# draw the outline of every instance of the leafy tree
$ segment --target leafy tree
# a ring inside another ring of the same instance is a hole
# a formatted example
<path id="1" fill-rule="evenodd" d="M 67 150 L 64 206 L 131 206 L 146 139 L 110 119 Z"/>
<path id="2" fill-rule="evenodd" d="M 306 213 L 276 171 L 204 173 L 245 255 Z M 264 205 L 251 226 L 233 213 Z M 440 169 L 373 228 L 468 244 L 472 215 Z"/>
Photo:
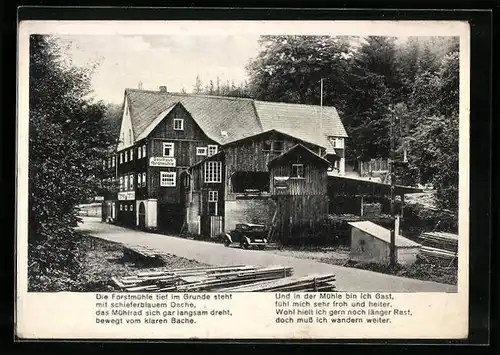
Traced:
<path id="1" fill-rule="evenodd" d="M 29 128 L 29 196 L 28 269 L 30 290 L 42 289 L 48 291 L 53 291 L 70 288 L 79 271 L 79 262 L 78 235 L 75 231 L 78 221 L 76 206 L 90 197 L 101 187 L 102 183 L 99 176 L 102 170 L 102 162 L 112 141 L 103 121 L 104 104 L 89 99 L 91 68 L 78 68 L 67 65 L 61 56 L 61 50 L 54 38 L 34 34 L 30 39 Z"/>
<path id="2" fill-rule="evenodd" d="M 197 74 L 195 84 L 193 88 L 193 93 L 201 93 L 203 90 L 202 84 L 200 78 Z"/>
<path id="3" fill-rule="evenodd" d="M 287 36 L 262 36 L 260 42 L 262 49 L 258 56 L 247 65 L 247 69 L 250 79 L 249 84 L 252 96 L 261 100 L 308 104 L 320 104 L 320 80 L 324 78 L 324 89 L 323 104 L 335 106 L 341 111 L 347 106 L 346 91 L 347 85 L 346 80 L 349 70 L 349 63 L 352 52 L 348 37 L 314 36 Z"/>

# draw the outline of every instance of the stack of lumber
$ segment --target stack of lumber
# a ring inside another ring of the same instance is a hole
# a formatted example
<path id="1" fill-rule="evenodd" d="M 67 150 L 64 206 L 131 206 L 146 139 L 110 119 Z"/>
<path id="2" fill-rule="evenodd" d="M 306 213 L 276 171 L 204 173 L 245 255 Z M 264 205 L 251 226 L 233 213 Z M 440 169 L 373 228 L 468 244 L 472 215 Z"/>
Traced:
<path id="1" fill-rule="evenodd" d="M 458 247 L 458 235 L 450 233 L 440 232 L 428 232 L 422 234 L 419 238 L 422 246 L 420 251 L 422 255 L 440 258 L 448 259 L 452 259 L 457 257 Z"/>
<path id="2" fill-rule="evenodd" d="M 311 275 L 313 276 L 297 277 L 291 277 L 282 279 L 258 282 L 246 285 L 226 288 L 218 290 L 222 292 L 290 292 L 294 291 L 311 292 L 331 292 L 335 291 L 335 275 Z"/>
<path id="3" fill-rule="evenodd" d="M 293 267 L 273 266 L 259 268 L 245 265 L 221 267 L 199 267 L 184 269 L 173 269 L 161 271 L 147 272 L 138 273 L 133 276 L 129 276 L 118 278 L 113 276 L 112 280 L 119 290 L 133 292 L 148 291 L 171 292 L 217 291 L 223 288 L 238 286 L 263 281 L 289 277 L 293 274 Z"/>
<path id="4" fill-rule="evenodd" d="M 142 246 L 134 245 L 124 245 L 123 249 L 124 257 L 127 260 L 142 264 L 161 265 L 166 264 L 171 257 L 171 254 L 161 252 L 157 250 L 148 248 Z"/>

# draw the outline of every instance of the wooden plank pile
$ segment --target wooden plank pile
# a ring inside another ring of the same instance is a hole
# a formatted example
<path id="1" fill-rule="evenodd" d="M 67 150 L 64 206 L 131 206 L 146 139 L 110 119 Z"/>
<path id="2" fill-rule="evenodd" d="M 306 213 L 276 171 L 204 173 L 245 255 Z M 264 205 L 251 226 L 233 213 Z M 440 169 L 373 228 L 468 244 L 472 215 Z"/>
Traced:
<path id="1" fill-rule="evenodd" d="M 420 251 L 422 255 L 427 256 L 445 259 L 453 259 L 457 258 L 458 248 L 458 235 L 450 233 L 438 232 L 429 232 L 421 234 L 419 238 L 421 242 L 422 246 Z"/>
<path id="2" fill-rule="evenodd" d="M 218 267 L 199 267 L 183 269 L 173 269 L 161 271 L 147 272 L 138 273 L 135 275 L 118 278 L 113 276 L 112 280 L 117 287 L 122 291 L 135 292 L 147 291 L 168 292 L 178 292 L 215 291 L 225 288 L 269 280 L 273 280 L 282 278 L 286 278 L 293 275 L 293 267 L 273 266 L 259 268 L 245 265 L 238 266 Z"/>
<path id="3" fill-rule="evenodd" d="M 335 275 L 311 275 L 313 276 L 297 277 L 291 277 L 282 279 L 258 282 L 250 284 L 222 289 L 219 292 L 290 292 L 294 291 L 309 292 L 332 292 L 336 290 L 334 282 L 335 282 Z"/>

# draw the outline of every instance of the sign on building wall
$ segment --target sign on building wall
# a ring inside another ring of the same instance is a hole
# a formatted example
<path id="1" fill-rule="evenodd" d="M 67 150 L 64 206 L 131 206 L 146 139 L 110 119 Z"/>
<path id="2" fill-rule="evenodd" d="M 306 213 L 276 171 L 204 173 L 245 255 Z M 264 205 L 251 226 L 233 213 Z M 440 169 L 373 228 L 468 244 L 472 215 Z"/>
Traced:
<path id="1" fill-rule="evenodd" d="M 156 167 L 175 167 L 176 165 L 176 159 L 171 157 L 150 157 L 149 164 L 149 166 Z"/>
<path id="2" fill-rule="evenodd" d="M 135 191 L 129 191 L 125 192 L 119 192 L 118 195 L 118 200 L 135 200 Z"/>

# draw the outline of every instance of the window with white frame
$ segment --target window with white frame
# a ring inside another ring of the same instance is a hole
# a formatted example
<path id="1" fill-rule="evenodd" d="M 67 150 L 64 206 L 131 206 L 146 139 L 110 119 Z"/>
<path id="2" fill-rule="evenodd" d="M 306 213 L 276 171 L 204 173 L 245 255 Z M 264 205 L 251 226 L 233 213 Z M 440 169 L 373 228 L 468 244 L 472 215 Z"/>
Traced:
<path id="1" fill-rule="evenodd" d="M 146 145 L 143 145 L 142 148 L 142 154 L 143 158 L 146 158 Z"/>
<path id="2" fill-rule="evenodd" d="M 125 207 L 125 211 L 128 211 L 128 206 L 126 203 L 124 209 Z"/>
<path id="3" fill-rule="evenodd" d="M 143 172 L 142 175 L 142 187 L 146 187 L 146 172 Z"/>
<path id="4" fill-rule="evenodd" d="M 130 151 L 130 161 L 132 161 L 134 156 L 134 148 L 131 148 Z"/>
<path id="5" fill-rule="evenodd" d="M 174 157 L 174 143 L 163 143 L 163 156 L 166 157 Z"/>
<path id="6" fill-rule="evenodd" d="M 133 174 L 129 175 L 130 184 L 129 182 L 130 191 L 131 190 L 135 189 L 134 188 L 134 175 Z"/>
<path id="7" fill-rule="evenodd" d="M 121 165 L 123 162 L 123 153 L 120 153 L 120 157 L 119 162 Z"/>
<path id="8" fill-rule="evenodd" d="M 130 206 L 130 210 L 132 213 L 134 209 L 134 205 L 132 203 Z"/>
<path id="9" fill-rule="evenodd" d="M 128 190 L 128 186 L 129 178 L 128 180 L 127 176 L 123 177 L 124 179 L 124 191 L 127 191 Z"/>
<path id="10" fill-rule="evenodd" d="M 120 185 L 119 190 L 122 191 L 123 191 L 124 185 L 123 176 L 121 176 L 120 179 Z"/>
<path id="11" fill-rule="evenodd" d="M 176 172 L 162 172 L 164 171 L 160 172 L 160 186 L 163 187 L 175 187 L 176 185 Z"/>
<path id="12" fill-rule="evenodd" d="M 209 215 L 217 215 L 218 209 L 218 191 L 214 190 L 209 190 L 208 193 L 208 209 Z"/>
<path id="13" fill-rule="evenodd" d="M 107 167 L 110 168 L 111 166 L 111 158 L 107 159 Z"/>
<path id="14" fill-rule="evenodd" d="M 207 154 L 207 148 L 205 147 L 197 147 L 196 150 L 196 155 L 199 156 L 206 156 Z"/>
<path id="15" fill-rule="evenodd" d="M 128 151 L 124 151 L 124 162 L 127 162 L 128 160 Z"/>
<path id="16" fill-rule="evenodd" d="M 141 155 L 142 151 L 142 147 L 138 147 L 137 150 L 138 159 L 141 159 L 142 157 Z"/>
<path id="17" fill-rule="evenodd" d="M 218 151 L 218 146 L 216 145 L 208 145 L 208 156 L 211 156 L 217 153 Z"/>
<path id="18" fill-rule="evenodd" d="M 106 159 L 103 159 L 103 168 L 106 168 Z"/>
<path id="19" fill-rule="evenodd" d="M 113 156 L 112 159 L 112 167 L 115 167 L 116 163 L 116 156 Z"/>
<path id="20" fill-rule="evenodd" d="M 304 168 L 303 164 L 292 164 L 292 172 L 291 177 L 294 178 L 304 178 Z"/>
<path id="21" fill-rule="evenodd" d="M 222 163 L 219 161 L 207 161 L 209 162 L 205 162 L 205 183 L 221 183 L 222 179 Z"/>
<path id="22" fill-rule="evenodd" d="M 123 211 L 123 205 L 121 204 L 119 204 L 119 210 L 122 211 Z"/>
<path id="23" fill-rule="evenodd" d="M 176 118 L 173 120 L 174 124 L 174 130 L 183 130 L 184 128 L 184 120 L 182 119 Z"/>
<path id="24" fill-rule="evenodd" d="M 142 175 L 143 174 L 139 173 L 137 175 L 137 186 L 138 188 L 142 186 Z"/>

